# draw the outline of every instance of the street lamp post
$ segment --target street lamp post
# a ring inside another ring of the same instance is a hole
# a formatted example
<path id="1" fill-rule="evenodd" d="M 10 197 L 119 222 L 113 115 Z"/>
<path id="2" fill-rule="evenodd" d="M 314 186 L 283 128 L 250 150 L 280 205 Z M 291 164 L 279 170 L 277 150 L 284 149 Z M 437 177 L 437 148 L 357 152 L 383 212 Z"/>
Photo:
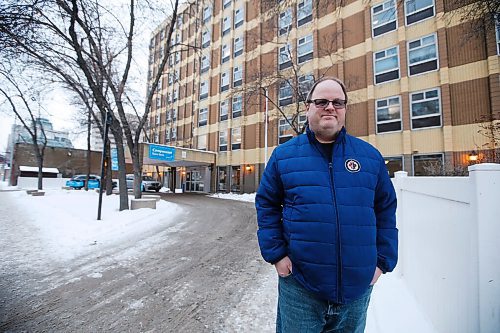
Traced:
<path id="1" fill-rule="evenodd" d="M 103 193 L 103 183 L 105 168 L 105 163 L 107 146 L 109 126 L 110 126 L 112 122 L 112 118 L 108 110 L 105 115 L 104 128 L 103 147 L 101 165 L 101 176 L 99 184 L 99 194 L 98 211 L 97 220 L 101 220 L 102 197 Z"/>

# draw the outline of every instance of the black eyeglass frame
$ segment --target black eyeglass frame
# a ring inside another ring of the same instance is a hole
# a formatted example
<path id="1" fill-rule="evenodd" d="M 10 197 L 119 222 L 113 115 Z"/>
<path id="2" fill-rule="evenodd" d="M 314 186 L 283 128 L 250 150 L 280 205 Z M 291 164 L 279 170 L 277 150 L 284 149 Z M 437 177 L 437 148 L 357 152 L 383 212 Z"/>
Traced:
<path id="1" fill-rule="evenodd" d="M 345 108 L 347 104 L 347 100 L 339 99 L 330 100 L 322 98 L 318 99 L 313 99 L 307 100 L 307 103 L 313 103 L 316 107 L 325 109 L 332 102 L 332 106 L 336 109 L 341 109 Z"/>

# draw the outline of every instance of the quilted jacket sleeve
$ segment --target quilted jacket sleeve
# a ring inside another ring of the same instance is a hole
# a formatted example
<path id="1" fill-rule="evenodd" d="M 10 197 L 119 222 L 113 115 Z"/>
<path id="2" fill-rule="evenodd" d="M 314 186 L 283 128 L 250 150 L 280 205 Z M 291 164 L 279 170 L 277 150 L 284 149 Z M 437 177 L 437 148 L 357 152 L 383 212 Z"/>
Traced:
<path id="1" fill-rule="evenodd" d="M 397 203 L 395 191 L 382 158 L 378 178 L 378 183 L 376 189 L 374 206 L 377 222 L 377 265 L 384 273 L 392 271 L 396 266 L 398 255 L 398 231 L 396 227 L 396 209 Z"/>
<path id="2" fill-rule="evenodd" d="M 284 194 L 283 189 L 283 185 L 281 181 L 277 166 L 276 151 L 274 151 L 267 165 L 262 178 L 256 195 L 255 202 L 257 213 L 258 228 L 257 235 L 262 257 L 268 262 L 272 264 L 277 262 L 287 255 L 287 248 L 286 243 L 283 237 L 282 218 L 282 209 Z"/>

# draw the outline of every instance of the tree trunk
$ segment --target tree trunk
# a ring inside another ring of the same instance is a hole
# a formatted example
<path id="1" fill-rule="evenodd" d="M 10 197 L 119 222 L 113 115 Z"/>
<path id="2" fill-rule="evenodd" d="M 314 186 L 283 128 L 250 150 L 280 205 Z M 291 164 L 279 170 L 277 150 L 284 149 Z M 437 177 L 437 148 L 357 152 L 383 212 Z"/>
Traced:
<path id="1" fill-rule="evenodd" d="M 35 153 L 37 161 L 38 171 L 38 187 L 37 185 L 38 190 L 42 190 L 43 188 L 43 156 L 39 150 L 39 147 L 36 146 L 36 144 L 34 144 Z"/>
<path id="2" fill-rule="evenodd" d="M 129 209 L 128 197 L 128 193 L 126 179 L 126 174 L 125 153 L 123 143 L 123 139 L 121 135 L 119 135 L 118 131 L 111 127 L 113 134 L 115 138 L 115 142 L 117 150 L 117 155 L 119 171 L 118 176 L 118 181 L 120 201 L 120 205 L 119 209 L 120 211 Z"/>
<path id="3" fill-rule="evenodd" d="M 133 162 L 134 182 L 134 197 L 139 200 L 142 196 L 142 186 L 141 188 L 142 180 L 142 160 L 140 157 L 140 153 L 139 144 L 135 144 L 134 149 L 132 153 L 133 159 L 132 157 Z"/>
<path id="4" fill-rule="evenodd" d="M 108 145 L 106 159 L 107 163 L 106 164 L 106 168 L 105 172 L 106 176 L 105 175 L 106 187 L 106 195 L 108 195 L 108 196 L 112 194 L 112 174 L 111 155 L 111 146 L 108 139 Z"/>
<path id="5" fill-rule="evenodd" d="M 87 154 L 86 158 L 87 170 L 86 174 L 85 191 L 88 191 L 88 182 L 90 174 L 91 164 L 91 114 L 89 110 L 88 112 L 87 125 Z"/>

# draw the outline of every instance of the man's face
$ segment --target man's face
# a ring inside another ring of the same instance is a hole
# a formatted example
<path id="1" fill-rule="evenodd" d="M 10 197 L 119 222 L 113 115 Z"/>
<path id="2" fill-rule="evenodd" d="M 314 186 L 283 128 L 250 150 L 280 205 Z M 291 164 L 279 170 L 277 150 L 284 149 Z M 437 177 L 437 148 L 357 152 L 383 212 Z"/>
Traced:
<path id="1" fill-rule="evenodd" d="M 315 133 L 316 139 L 321 142 L 332 142 L 345 124 L 345 120 L 346 108 L 335 108 L 330 102 L 323 108 L 315 105 L 315 103 L 309 103 L 307 106 L 307 113 L 306 113 L 311 130 Z M 340 85 L 336 82 L 332 80 L 327 80 L 319 83 L 314 90 L 310 100 L 322 99 L 333 100 L 339 99 L 344 101 L 346 98 Z"/>

